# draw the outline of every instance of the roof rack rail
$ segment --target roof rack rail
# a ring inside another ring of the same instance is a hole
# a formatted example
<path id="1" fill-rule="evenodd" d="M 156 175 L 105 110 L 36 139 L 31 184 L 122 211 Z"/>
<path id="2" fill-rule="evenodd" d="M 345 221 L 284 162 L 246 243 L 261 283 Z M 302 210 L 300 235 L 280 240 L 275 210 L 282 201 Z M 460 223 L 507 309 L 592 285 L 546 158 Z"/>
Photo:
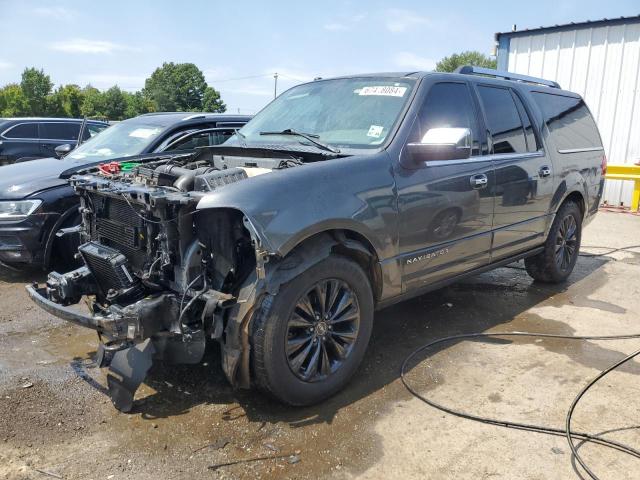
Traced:
<path id="1" fill-rule="evenodd" d="M 540 78 L 530 76 L 492 69 L 474 66 L 465 65 L 458 68 L 454 73 L 473 75 L 482 75 L 491 76 L 508 80 L 512 80 L 542 85 L 554 88 L 561 88 L 557 82 Z"/>

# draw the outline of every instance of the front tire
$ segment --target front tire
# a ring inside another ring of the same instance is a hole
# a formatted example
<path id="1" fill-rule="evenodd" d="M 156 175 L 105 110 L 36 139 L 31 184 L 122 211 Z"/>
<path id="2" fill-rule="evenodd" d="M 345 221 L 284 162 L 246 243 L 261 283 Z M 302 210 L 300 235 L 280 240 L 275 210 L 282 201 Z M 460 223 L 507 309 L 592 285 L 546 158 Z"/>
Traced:
<path id="1" fill-rule="evenodd" d="M 575 202 L 570 201 L 563 204 L 557 213 L 544 246 L 544 251 L 537 255 L 525 259 L 525 266 L 528 274 L 537 281 L 548 283 L 560 283 L 565 281 L 572 272 L 578 257 L 581 240 L 582 224 L 582 214 L 580 208 Z"/>
<path id="2" fill-rule="evenodd" d="M 316 264 L 286 284 L 282 285 L 277 295 L 268 295 L 262 303 L 254 320 L 251 337 L 253 377 L 256 385 L 286 404 L 298 406 L 315 404 L 335 394 L 346 385 L 359 366 L 364 356 L 371 333 L 373 317 L 373 297 L 368 277 L 358 264 L 344 257 L 333 255 Z"/>

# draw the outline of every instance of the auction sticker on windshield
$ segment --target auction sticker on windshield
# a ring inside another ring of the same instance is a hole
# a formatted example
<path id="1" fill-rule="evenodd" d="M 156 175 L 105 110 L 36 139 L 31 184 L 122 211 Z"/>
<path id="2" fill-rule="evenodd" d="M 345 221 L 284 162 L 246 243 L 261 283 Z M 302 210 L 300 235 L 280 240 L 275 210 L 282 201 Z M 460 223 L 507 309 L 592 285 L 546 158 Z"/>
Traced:
<path id="1" fill-rule="evenodd" d="M 158 128 L 137 128 L 136 130 L 132 131 L 129 135 L 130 137 L 146 139 L 150 138 L 157 134 L 162 129 Z"/>
<path id="2" fill-rule="evenodd" d="M 362 87 L 359 91 L 359 96 L 382 96 L 403 97 L 407 90 L 407 87 L 393 86 L 368 86 Z"/>

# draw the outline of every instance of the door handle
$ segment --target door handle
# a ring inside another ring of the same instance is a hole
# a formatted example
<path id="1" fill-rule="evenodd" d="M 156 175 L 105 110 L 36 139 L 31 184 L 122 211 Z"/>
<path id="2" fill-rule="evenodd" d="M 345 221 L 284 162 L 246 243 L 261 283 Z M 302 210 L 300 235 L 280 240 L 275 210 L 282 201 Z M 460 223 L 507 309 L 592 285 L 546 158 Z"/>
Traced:
<path id="1" fill-rule="evenodd" d="M 470 181 L 471 187 L 474 189 L 481 189 L 486 187 L 488 183 L 488 177 L 484 174 L 479 174 L 471 176 Z"/>
<path id="2" fill-rule="evenodd" d="M 539 172 L 539 176 L 543 178 L 545 177 L 549 177 L 551 174 L 551 170 L 549 166 L 544 166 L 540 168 Z"/>

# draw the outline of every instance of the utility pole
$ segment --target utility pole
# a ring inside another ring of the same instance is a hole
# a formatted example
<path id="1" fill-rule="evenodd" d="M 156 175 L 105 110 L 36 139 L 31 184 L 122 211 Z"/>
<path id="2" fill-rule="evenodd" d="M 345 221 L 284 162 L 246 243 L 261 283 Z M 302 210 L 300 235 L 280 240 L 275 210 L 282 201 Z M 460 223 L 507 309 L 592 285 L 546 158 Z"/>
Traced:
<path id="1" fill-rule="evenodd" d="M 277 88 L 278 72 L 274 73 L 274 100 L 277 96 Z"/>

